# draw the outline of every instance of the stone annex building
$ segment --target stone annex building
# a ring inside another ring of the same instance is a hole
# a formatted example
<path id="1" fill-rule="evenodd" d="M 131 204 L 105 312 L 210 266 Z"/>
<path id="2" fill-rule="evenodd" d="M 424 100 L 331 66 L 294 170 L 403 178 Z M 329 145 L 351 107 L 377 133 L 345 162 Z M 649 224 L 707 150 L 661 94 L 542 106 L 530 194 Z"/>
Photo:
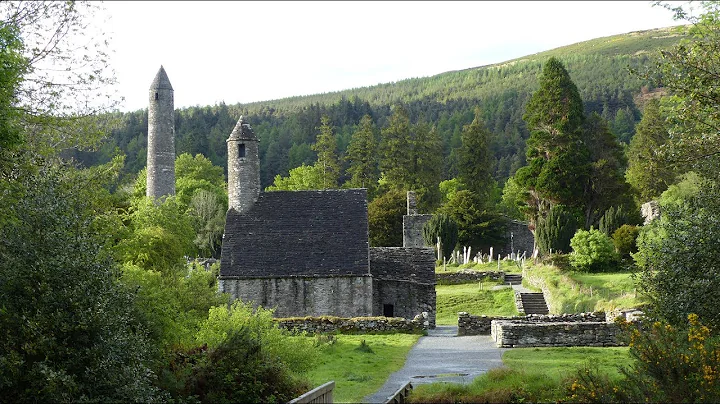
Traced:
<path id="1" fill-rule="evenodd" d="M 408 198 L 408 214 L 404 219 L 404 247 L 369 248 L 367 202 L 366 189 L 261 192 L 258 139 L 248 123 L 241 117 L 227 140 L 228 154 L 228 187 L 229 205 L 221 254 L 219 291 L 229 293 L 232 298 L 274 309 L 276 317 L 320 316 L 329 315 L 344 317 L 379 316 L 413 318 L 424 313 L 431 328 L 435 326 L 435 261 L 433 249 L 423 247 L 420 229 L 430 215 L 416 215 L 412 193 Z M 162 65 L 150 87 L 148 116 L 147 197 L 159 198 L 175 194 L 174 161 L 174 90 Z"/>

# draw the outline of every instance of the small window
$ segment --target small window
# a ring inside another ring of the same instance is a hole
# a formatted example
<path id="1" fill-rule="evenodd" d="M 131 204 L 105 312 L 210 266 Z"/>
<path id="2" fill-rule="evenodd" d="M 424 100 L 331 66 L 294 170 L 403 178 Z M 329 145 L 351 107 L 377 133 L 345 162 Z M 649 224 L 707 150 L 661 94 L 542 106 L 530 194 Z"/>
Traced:
<path id="1" fill-rule="evenodd" d="M 392 304 L 384 304 L 383 307 L 383 315 L 386 317 L 394 317 L 394 305 Z"/>
<path id="2" fill-rule="evenodd" d="M 158 100 L 159 99 L 159 95 L 158 92 L 155 92 L 155 100 Z"/>
<path id="3" fill-rule="evenodd" d="M 241 159 L 242 158 L 246 157 L 246 151 L 245 144 L 240 143 L 238 147 L 238 155 Z"/>

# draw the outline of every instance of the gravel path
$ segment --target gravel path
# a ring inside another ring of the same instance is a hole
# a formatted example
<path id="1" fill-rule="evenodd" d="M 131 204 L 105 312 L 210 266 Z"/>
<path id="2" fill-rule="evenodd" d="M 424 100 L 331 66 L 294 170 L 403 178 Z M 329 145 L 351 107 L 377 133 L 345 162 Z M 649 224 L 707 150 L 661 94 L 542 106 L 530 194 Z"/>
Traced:
<path id="1" fill-rule="evenodd" d="M 421 337 L 409 353 L 404 367 L 390 376 L 383 387 L 376 393 L 364 398 L 365 403 L 382 403 L 406 382 L 410 381 L 415 385 L 425 383 L 440 382 L 469 383 L 477 376 L 492 368 L 500 367 L 502 363 L 501 358 L 504 350 L 496 347 L 490 336 L 469 336 L 457 337 L 457 326 L 439 326 L 432 330 L 428 330 L 428 336 Z"/>

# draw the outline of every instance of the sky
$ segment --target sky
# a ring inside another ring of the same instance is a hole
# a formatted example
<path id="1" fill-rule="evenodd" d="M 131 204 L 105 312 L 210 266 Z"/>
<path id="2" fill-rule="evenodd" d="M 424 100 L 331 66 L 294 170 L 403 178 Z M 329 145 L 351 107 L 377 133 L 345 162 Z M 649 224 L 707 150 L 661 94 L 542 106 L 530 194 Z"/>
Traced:
<path id="1" fill-rule="evenodd" d="M 492 64 L 590 39 L 641 30 L 678 25 L 671 12 L 646 1 L 460 1 L 456 2 L 404 1 L 229 2 L 160 1 L 120 2 L 105 2 L 103 30 L 110 35 L 111 63 L 118 80 L 117 91 L 125 99 L 118 108 L 122 111 L 133 111 L 147 107 L 148 89 L 160 66 L 164 67 L 175 90 L 175 108 L 261 101 L 357 88 Z"/>

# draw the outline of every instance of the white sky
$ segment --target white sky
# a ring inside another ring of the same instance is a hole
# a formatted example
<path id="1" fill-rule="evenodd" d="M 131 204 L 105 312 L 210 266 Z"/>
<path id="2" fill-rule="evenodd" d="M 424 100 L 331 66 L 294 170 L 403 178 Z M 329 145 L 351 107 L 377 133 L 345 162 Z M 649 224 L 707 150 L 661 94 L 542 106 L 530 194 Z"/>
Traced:
<path id="1" fill-rule="evenodd" d="M 111 61 L 119 82 L 119 93 L 126 98 L 119 110 L 132 111 L 147 107 L 148 89 L 160 65 L 164 66 L 175 91 L 175 107 L 243 103 L 356 88 L 491 64 L 594 38 L 640 30 L 678 25 L 672 18 L 672 13 L 647 1 L 499 2 L 480 1 L 434 2 L 429 1 L 369 2 L 328 1 L 308 2 L 136 2 L 112 2 L 104 3 L 111 20 L 103 27 L 112 37 L 110 44 L 115 52 Z"/>

